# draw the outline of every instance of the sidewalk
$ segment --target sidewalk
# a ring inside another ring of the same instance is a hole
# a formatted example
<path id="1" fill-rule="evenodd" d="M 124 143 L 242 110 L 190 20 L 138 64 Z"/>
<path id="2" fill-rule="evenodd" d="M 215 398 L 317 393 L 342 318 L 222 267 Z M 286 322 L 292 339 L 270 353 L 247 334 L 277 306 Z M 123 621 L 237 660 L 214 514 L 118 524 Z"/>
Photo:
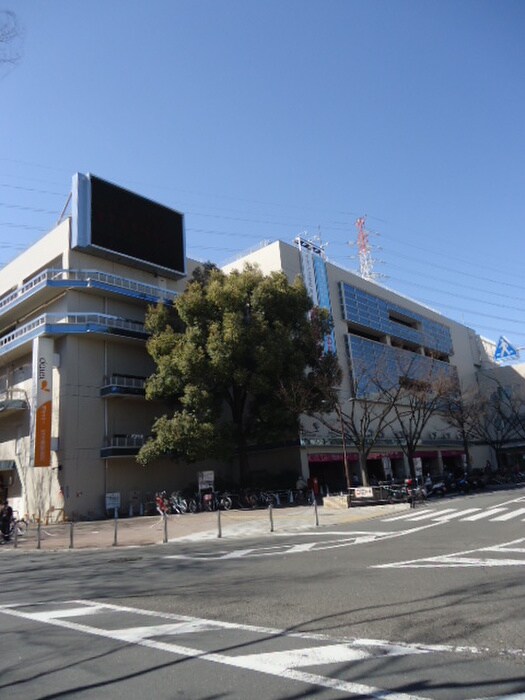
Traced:
<path id="1" fill-rule="evenodd" d="M 232 510 L 168 516 L 165 520 L 158 516 L 112 519 L 97 521 L 38 526 L 31 522 L 25 535 L 0 547 L 0 554 L 10 551 L 24 552 L 103 548 L 143 546 L 177 541 L 184 542 L 211 541 L 220 538 L 227 540 L 266 535 L 272 537 L 297 532 L 331 530 L 338 526 L 384 517 L 391 514 L 408 510 L 408 504 L 399 504 L 345 508 L 330 508 L 323 506 L 317 507 L 317 516 L 315 506 L 302 506 L 255 510 Z"/>

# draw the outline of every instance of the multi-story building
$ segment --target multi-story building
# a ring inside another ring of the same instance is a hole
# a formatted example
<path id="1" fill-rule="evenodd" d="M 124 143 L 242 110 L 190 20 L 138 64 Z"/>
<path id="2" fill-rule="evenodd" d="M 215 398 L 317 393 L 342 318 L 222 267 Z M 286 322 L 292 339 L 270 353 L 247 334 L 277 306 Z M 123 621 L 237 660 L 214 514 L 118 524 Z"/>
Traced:
<path id="1" fill-rule="evenodd" d="M 0 271 L 0 488 L 18 512 L 44 520 L 102 516 L 117 503 L 123 513 L 142 512 L 157 490 L 196 486 L 198 470 L 212 470 L 226 481 L 229 465 L 211 462 L 193 465 L 181 464 L 167 458 L 143 468 L 134 458 L 150 433 L 155 417 L 164 413 L 164 406 L 145 400 L 144 381 L 155 370 L 145 347 L 144 315 L 149 304 L 172 302 L 197 264 L 185 257 L 183 215 L 90 176 L 78 175 L 74 177 L 72 215 Z M 466 384 L 473 382 L 480 364 L 490 361 L 476 332 L 430 309 L 327 262 L 319 247 L 300 239 L 296 245 L 275 241 L 223 268 L 227 272 L 248 262 L 258 264 L 264 273 L 282 269 L 292 279 L 301 274 L 315 303 L 330 310 L 335 328 L 326 348 L 336 352 L 344 373 L 340 401 L 350 396 L 357 364 L 392 366 L 401 358 L 409 358 L 418 372 L 436 362 L 445 374 L 456 375 Z M 343 455 L 341 435 L 324 429 L 311 419 L 306 419 L 295 443 L 254 450 L 250 460 L 253 481 L 294 485 L 298 475 L 315 476 L 333 491 L 344 488 L 343 456 L 354 465 L 357 457 L 351 447 Z M 451 429 L 435 420 L 424 434 L 417 455 L 425 472 L 438 473 L 464 464 L 463 446 Z M 371 475 L 406 475 L 407 465 L 393 434 L 385 434 L 368 457 Z M 484 464 L 485 454 L 480 446 L 473 458 Z"/>
<path id="2" fill-rule="evenodd" d="M 160 406 L 145 400 L 144 383 L 154 367 L 145 349 L 144 315 L 148 304 L 170 303 L 182 288 L 190 261 L 185 260 L 183 216 L 95 178 L 79 175 L 74 178 L 72 215 L 0 271 L 0 487 L 16 509 L 32 518 L 53 519 L 99 516 L 105 512 L 105 494 L 120 494 L 121 506 L 141 508 L 151 492 L 169 486 L 169 461 L 143 469 L 134 458 L 149 433 Z"/>
<path id="3" fill-rule="evenodd" d="M 376 376 L 379 368 L 384 381 L 392 384 L 403 367 L 416 379 L 436 374 L 458 380 L 464 389 L 476 384 L 477 371 L 483 366 L 495 366 L 479 336 L 471 329 L 450 319 L 427 307 L 328 262 L 319 246 L 298 237 L 295 246 L 278 241 L 231 263 L 224 270 L 240 269 L 246 263 L 258 264 L 265 274 L 280 269 L 291 279 L 301 274 L 314 302 L 330 311 L 334 322 L 332 337 L 327 340 L 329 348 L 336 351 L 343 373 L 340 404 L 343 409 L 345 402 L 359 396 L 360 383 Z M 344 446 L 336 415 L 332 433 L 314 420 L 304 418 L 300 444 L 301 470 L 304 476 L 316 477 L 332 491 L 346 488 L 343 460 L 351 462 L 351 474 L 354 479 L 359 479 L 358 456 L 351 444 Z M 424 430 L 415 455 L 417 465 L 423 474 L 440 475 L 445 470 L 454 471 L 465 467 L 466 457 L 461 436 L 435 415 Z M 400 448 L 400 437 L 393 425 L 380 436 L 368 457 L 368 471 L 371 477 L 379 480 L 392 476 L 402 478 L 409 475 L 407 459 Z M 475 464 L 484 466 L 488 454 L 485 446 L 477 445 L 470 450 Z"/>

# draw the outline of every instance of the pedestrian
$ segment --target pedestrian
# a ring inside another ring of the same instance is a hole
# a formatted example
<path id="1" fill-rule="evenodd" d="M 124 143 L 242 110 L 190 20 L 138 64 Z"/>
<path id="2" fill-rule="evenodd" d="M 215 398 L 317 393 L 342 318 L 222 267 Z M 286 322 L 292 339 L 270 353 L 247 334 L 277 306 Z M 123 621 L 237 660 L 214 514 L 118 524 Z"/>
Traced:
<path id="1" fill-rule="evenodd" d="M 7 542 L 10 538 L 11 523 L 13 516 L 13 511 L 7 500 L 4 503 L 0 512 L 1 532 L 3 537 L 3 541 Z"/>
<path id="2" fill-rule="evenodd" d="M 296 482 L 296 490 L 298 491 L 302 491 L 307 488 L 307 483 L 301 473 L 298 478 Z"/>

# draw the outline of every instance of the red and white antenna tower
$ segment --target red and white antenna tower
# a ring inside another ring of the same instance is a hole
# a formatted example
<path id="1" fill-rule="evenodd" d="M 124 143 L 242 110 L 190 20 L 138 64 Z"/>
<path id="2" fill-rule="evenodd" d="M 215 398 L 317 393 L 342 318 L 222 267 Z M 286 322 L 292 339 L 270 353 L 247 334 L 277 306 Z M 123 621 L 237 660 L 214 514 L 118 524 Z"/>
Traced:
<path id="1" fill-rule="evenodd" d="M 367 280 L 372 280 L 376 278 L 373 272 L 373 263 L 369 241 L 369 233 L 365 227 L 366 220 L 365 217 L 359 217 L 356 221 L 356 226 L 358 233 L 357 242 L 359 257 L 359 272 L 362 277 Z"/>

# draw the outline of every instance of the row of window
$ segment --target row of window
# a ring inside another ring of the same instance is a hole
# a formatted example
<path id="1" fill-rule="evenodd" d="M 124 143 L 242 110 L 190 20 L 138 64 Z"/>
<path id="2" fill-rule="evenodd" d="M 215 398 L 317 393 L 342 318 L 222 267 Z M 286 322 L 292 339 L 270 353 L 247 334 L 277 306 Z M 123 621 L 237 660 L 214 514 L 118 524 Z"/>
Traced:
<path id="1" fill-rule="evenodd" d="M 410 342 L 425 348 L 447 355 L 453 354 L 453 347 L 449 329 L 444 325 L 390 302 L 363 291 L 346 283 L 340 283 L 340 292 L 343 318 L 347 321 L 389 336 Z"/>
<path id="2" fill-rule="evenodd" d="M 376 392 L 382 388 L 389 389 L 397 385 L 401 377 L 406 377 L 416 381 L 432 382 L 443 377 L 457 381 L 457 370 L 453 365 L 419 354 L 354 335 L 346 335 L 347 349 L 350 360 L 355 391 L 357 396 L 364 396 Z"/>

